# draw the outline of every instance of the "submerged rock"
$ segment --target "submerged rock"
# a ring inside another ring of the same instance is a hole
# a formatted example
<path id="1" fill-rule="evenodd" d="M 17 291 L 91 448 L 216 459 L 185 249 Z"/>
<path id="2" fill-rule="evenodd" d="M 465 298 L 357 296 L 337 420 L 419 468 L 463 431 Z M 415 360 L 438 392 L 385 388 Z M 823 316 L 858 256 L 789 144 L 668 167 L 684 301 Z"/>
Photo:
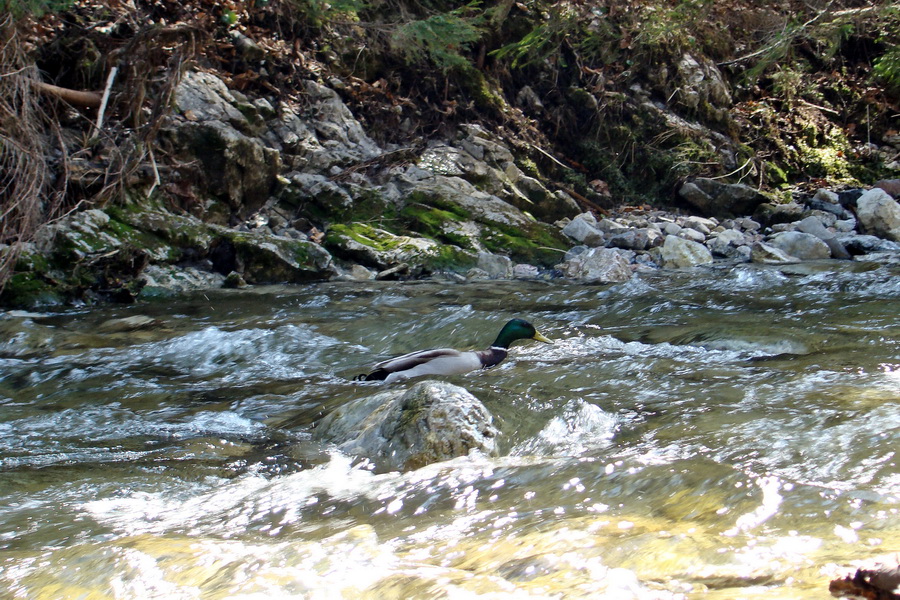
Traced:
<path id="1" fill-rule="evenodd" d="M 390 390 L 350 402 L 329 414 L 318 423 L 314 432 L 315 439 L 335 443 L 342 452 L 371 459 L 381 471 L 415 469 L 433 463 L 465 455 L 474 450 L 493 456 L 497 454 L 496 438 L 499 433 L 492 423 L 492 417 L 482 403 L 464 388 L 439 381 L 423 381 L 407 389 Z"/>

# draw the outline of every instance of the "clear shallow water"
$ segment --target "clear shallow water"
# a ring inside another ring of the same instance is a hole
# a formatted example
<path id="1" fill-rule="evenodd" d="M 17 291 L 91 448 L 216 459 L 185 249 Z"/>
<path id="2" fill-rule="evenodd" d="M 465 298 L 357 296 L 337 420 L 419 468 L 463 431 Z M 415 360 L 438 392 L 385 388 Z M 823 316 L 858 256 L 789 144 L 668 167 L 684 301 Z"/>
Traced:
<path id="1" fill-rule="evenodd" d="M 0 597 L 32 598 L 823 598 L 830 578 L 844 574 L 854 561 L 900 552 L 900 302 L 900 268 L 896 264 L 827 263 L 778 269 L 744 266 L 649 274 L 612 288 L 540 283 L 420 283 L 334 284 L 207 293 L 162 303 L 58 313 L 8 314 L 0 318 Z M 526 316 L 557 344 L 518 344 L 506 362 L 492 370 L 449 379 L 483 400 L 501 431 L 501 458 L 464 457 L 408 473 L 376 473 L 366 462 L 315 444 L 307 435 L 313 422 L 340 404 L 381 389 L 350 380 L 377 359 L 429 346 L 484 347 L 511 316 Z M 156 320 L 145 328 L 124 331 L 114 320 L 139 316 Z"/>

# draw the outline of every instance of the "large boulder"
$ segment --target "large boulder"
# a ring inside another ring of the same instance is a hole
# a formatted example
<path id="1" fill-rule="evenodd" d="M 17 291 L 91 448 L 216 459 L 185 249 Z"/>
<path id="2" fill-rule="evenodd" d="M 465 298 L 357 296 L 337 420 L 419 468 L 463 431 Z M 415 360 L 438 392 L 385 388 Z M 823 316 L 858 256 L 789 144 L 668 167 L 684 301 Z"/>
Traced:
<path id="1" fill-rule="evenodd" d="M 880 188 L 874 188 L 862 194 L 857 201 L 857 216 L 864 232 L 893 241 L 900 241 L 900 205 L 886 192 Z"/>
<path id="2" fill-rule="evenodd" d="M 701 243 L 675 236 L 668 236 L 660 247 L 656 249 L 658 260 L 661 266 L 668 268 L 683 268 L 706 264 L 713 262 L 713 257 L 709 249 Z"/>
<path id="3" fill-rule="evenodd" d="M 760 204 L 753 213 L 753 219 L 765 226 L 770 226 L 782 223 L 789 223 L 797 221 L 803 217 L 804 207 L 796 202 L 790 202 L 781 204 L 769 203 Z"/>
<path id="4" fill-rule="evenodd" d="M 769 241 L 769 244 L 783 251 L 787 254 L 801 260 L 813 260 L 831 258 L 831 251 L 829 247 L 825 242 L 814 235 L 797 231 L 787 231 L 775 234 Z"/>
<path id="5" fill-rule="evenodd" d="M 475 450 L 492 456 L 497 454 L 496 439 L 499 433 L 492 423 L 492 417 L 482 403 L 465 389 L 445 382 L 423 381 L 407 389 L 389 390 L 352 401 L 334 411 L 317 423 L 313 434 L 316 439 L 335 444 L 344 453 L 369 458 L 379 471 L 416 469 L 432 463 L 466 455 Z"/>
<path id="6" fill-rule="evenodd" d="M 759 205 L 767 201 L 766 197 L 754 188 L 743 184 L 726 184 L 715 180 L 704 178 L 697 178 L 683 184 L 679 191 L 681 198 L 708 217 L 728 218 L 741 216 L 753 213 Z"/>
<path id="7" fill-rule="evenodd" d="M 223 81 L 211 73 L 187 72 L 175 90 L 174 97 L 175 108 L 180 117 L 165 122 L 161 137 L 168 146 L 167 150 L 185 164 L 197 163 L 203 167 L 196 171 L 190 183 L 201 191 L 198 196 L 211 195 L 225 202 L 234 214 L 247 217 L 263 205 L 275 188 L 281 164 L 281 154 L 256 137 L 262 126 L 252 124 L 238 107 L 243 107 L 251 114 L 253 106 L 228 89 Z"/>
<path id="8" fill-rule="evenodd" d="M 564 276 L 585 283 L 615 283 L 627 281 L 632 275 L 630 263 L 619 250 L 605 248 L 591 248 L 579 253 L 571 253 L 564 262 L 556 266 Z"/>

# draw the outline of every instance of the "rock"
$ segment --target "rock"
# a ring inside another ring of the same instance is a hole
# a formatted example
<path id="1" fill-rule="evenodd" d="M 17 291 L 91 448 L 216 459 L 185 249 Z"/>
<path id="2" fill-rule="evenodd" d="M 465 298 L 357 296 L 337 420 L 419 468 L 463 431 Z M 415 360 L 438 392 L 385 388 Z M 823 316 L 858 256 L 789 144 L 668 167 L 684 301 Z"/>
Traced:
<path id="1" fill-rule="evenodd" d="M 851 256 L 870 254 L 878 252 L 895 252 L 900 251 L 900 243 L 894 242 L 870 235 L 854 234 L 842 234 L 836 237 Z"/>
<path id="2" fill-rule="evenodd" d="M 231 271 L 225 278 L 222 287 L 230 289 L 241 289 L 249 286 L 241 274 L 234 271 Z"/>
<path id="3" fill-rule="evenodd" d="M 838 232 L 851 232 L 855 230 L 857 226 L 857 222 L 856 218 L 850 218 L 842 220 L 837 220 L 834 225 L 835 230 Z"/>
<path id="4" fill-rule="evenodd" d="M 682 268 L 711 263 L 713 259 L 711 252 L 702 243 L 674 236 L 668 236 L 662 246 L 657 249 L 660 265 L 667 268 Z"/>
<path id="5" fill-rule="evenodd" d="M 802 220 L 811 217 L 815 217 L 826 227 L 833 227 L 838 219 L 838 215 L 833 212 L 826 211 L 815 209 L 809 209 L 809 208 L 802 213 Z M 841 207 L 841 216 L 843 216 L 845 212 Z M 827 205 L 832 207 L 837 205 Z"/>
<path id="6" fill-rule="evenodd" d="M 746 217 L 742 217 L 735 220 L 735 224 L 745 231 L 750 232 L 755 232 L 761 229 L 761 224 L 754 220 Z"/>
<path id="7" fill-rule="evenodd" d="M 769 241 L 770 245 L 781 250 L 786 254 L 801 260 L 814 260 L 831 258 L 831 251 L 827 244 L 821 239 L 811 234 L 798 231 L 793 231 L 775 234 Z"/>
<path id="8" fill-rule="evenodd" d="M 128 317 L 106 320 L 97 327 L 97 332 L 103 334 L 110 334 L 130 332 L 148 329 L 153 329 L 162 325 L 161 321 L 145 315 L 136 315 Z"/>
<path id="9" fill-rule="evenodd" d="M 712 237 L 706 243 L 707 247 L 709 248 L 713 255 L 729 258 L 743 258 L 743 255 L 738 252 L 738 247 L 745 245 L 745 239 L 744 234 L 736 230 L 731 229 L 723 231 Z"/>
<path id="10" fill-rule="evenodd" d="M 482 270 L 488 278 L 497 279 L 507 279 L 513 277 L 513 261 L 508 257 L 487 252 L 479 252 L 477 260 L 477 268 Z"/>
<path id="11" fill-rule="evenodd" d="M 895 199 L 900 198 L 900 179 L 883 179 L 875 183 L 873 187 L 878 188 L 883 190 L 893 198 Z"/>
<path id="12" fill-rule="evenodd" d="M 214 243 L 209 253 L 216 256 L 214 263 L 219 272 L 226 273 L 233 271 L 240 273 L 248 284 L 299 283 L 329 279 L 337 275 L 337 270 L 329 253 L 321 246 L 312 242 L 285 238 L 264 233 L 248 232 L 228 232 L 222 239 Z"/>
<path id="13" fill-rule="evenodd" d="M 399 263 L 420 263 L 424 257 L 438 252 L 440 245 L 432 239 L 404 236 L 398 236 L 379 228 L 357 224 L 351 226 L 336 224 L 328 231 L 325 244 L 339 258 L 380 270 L 388 269 Z"/>
<path id="14" fill-rule="evenodd" d="M 567 225 L 562 230 L 563 234 L 578 242 L 589 246 L 596 247 L 603 246 L 605 242 L 604 234 L 596 226 L 597 222 L 592 213 L 583 213 L 571 219 Z"/>
<path id="15" fill-rule="evenodd" d="M 853 210 L 855 210 L 858 198 L 866 191 L 864 190 L 856 188 L 842 191 L 838 193 L 839 203 L 844 207 Z"/>
<path id="16" fill-rule="evenodd" d="M 715 216 L 720 218 L 735 217 L 751 213 L 761 204 L 768 200 L 765 196 L 752 187 L 741 184 L 725 184 L 708 178 L 697 178 L 683 184 L 679 191 L 679 195 L 687 202 L 707 217 Z"/>
<path id="17" fill-rule="evenodd" d="M 832 258 L 841 259 L 847 259 L 851 256 L 842 243 L 836 238 L 834 233 L 828 230 L 824 225 L 820 219 L 814 216 L 809 216 L 797 223 L 797 231 L 813 235 L 823 241 L 830 249 Z"/>
<path id="18" fill-rule="evenodd" d="M 838 194 L 832 191 L 823 188 L 819 188 L 813 196 L 813 200 L 824 202 L 829 204 L 838 205 L 840 204 L 840 199 Z"/>
<path id="19" fill-rule="evenodd" d="M 863 232 L 893 241 L 900 241 L 900 205 L 886 192 L 880 188 L 874 188 L 862 194 L 857 201 L 857 216 Z"/>
<path id="20" fill-rule="evenodd" d="M 804 208 L 799 204 L 794 202 L 780 204 L 766 203 L 759 205 L 753 213 L 753 219 L 765 226 L 770 226 L 781 223 L 789 223 L 799 220 L 802 216 Z"/>
<path id="21" fill-rule="evenodd" d="M 684 219 L 683 224 L 684 228 L 689 228 L 699 232 L 707 236 L 717 227 L 717 223 L 715 221 L 701 217 L 695 216 L 690 216 Z"/>
<path id="22" fill-rule="evenodd" d="M 235 106 L 238 102 L 222 80 L 211 73 L 203 71 L 186 71 L 174 93 L 174 106 L 189 121 L 221 121 L 244 129 L 248 124 L 247 119 Z"/>
<path id="23" fill-rule="evenodd" d="M 394 279 L 409 273 L 410 269 L 409 264 L 402 262 L 394 266 L 380 271 L 376 274 L 375 279 L 381 281 Z"/>
<path id="24" fill-rule="evenodd" d="M 778 264 L 799 262 L 796 258 L 789 255 L 779 248 L 760 242 L 758 242 L 752 245 L 751 250 L 750 260 L 755 263 L 768 264 Z"/>
<path id="25" fill-rule="evenodd" d="M 579 207 L 572 197 L 567 194 L 555 194 L 550 192 L 540 181 L 523 173 L 515 164 L 510 163 L 505 170 L 511 189 L 511 194 L 498 194 L 502 199 L 519 208 L 532 214 L 538 218 L 551 221 L 566 217 L 572 217 L 578 214 Z"/>
<path id="26" fill-rule="evenodd" d="M 540 275 L 540 271 L 536 266 L 528 264 L 521 263 L 515 265 L 513 269 L 513 277 L 516 279 L 537 279 Z"/>
<path id="27" fill-rule="evenodd" d="M 499 433 L 492 423 L 492 416 L 478 399 L 461 387 L 438 381 L 422 381 L 407 389 L 390 390 L 349 402 L 332 412 L 317 423 L 313 434 L 316 439 L 333 443 L 344 453 L 370 458 L 379 471 L 416 469 L 429 464 L 469 454 L 474 450 L 493 456 L 497 455 L 496 438 Z"/>
<path id="28" fill-rule="evenodd" d="M 691 228 L 685 227 L 679 233 L 676 237 L 692 241 L 697 243 L 701 243 L 705 242 L 707 236 L 703 233 L 695 229 Z"/>
<path id="29" fill-rule="evenodd" d="M 848 211 L 839 204 L 835 204 L 821 201 L 822 200 L 811 199 L 806 203 L 807 207 L 813 211 L 818 211 L 831 214 L 835 219 L 839 218 L 843 218 L 848 215 Z"/>
<path id="30" fill-rule="evenodd" d="M 349 193 L 337 184 L 320 174 L 293 172 L 285 177 L 291 183 L 281 190 L 281 198 L 289 204 L 297 206 L 305 202 L 310 202 L 325 210 L 327 214 L 334 214 L 339 211 L 348 209 L 353 206 L 353 200 Z"/>
<path id="31" fill-rule="evenodd" d="M 590 248 L 582 252 L 573 255 L 567 254 L 567 259 L 562 263 L 556 266 L 566 277 L 585 283 L 615 283 L 627 281 L 632 277 L 630 263 L 618 250 L 605 248 Z"/>
<path id="32" fill-rule="evenodd" d="M 608 247 L 639 251 L 647 249 L 650 245 L 650 236 L 647 229 L 628 229 L 612 235 L 607 242 Z"/>
<path id="33" fill-rule="evenodd" d="M 350 279 L 356 281 L 367 281 L 374 280 L 376 276 L 375 273 L 361 265 L 353 264 L 347 271 L 346 276 Z"/>
<path id="34" fill-rule="evenodd" d="M 681 226 L 673 222 L 668 222 L 663 226 L 662 231 L 667 235 L 677 235 L 681 232 L 682 228 Z"/>
<path id="35" fill-rule="evenodd" d="M 140 294 L 145 297 L 157 295 L 161 292 L 165 294 L 177 292 L 182 292 L 221 288 L 225 280 L 224 275 L 199 270 L 193 267 L 180 267 L 173 265 L 149 265 L 140 273 L 139 278 L 144 284 Z"/>
<path id="36" fill-rule="evenodd" d="M 281 165 L 280 153 L 275 150 L 266 147 L 260 139 L 243 134 L 228 123 L 212 120 L 200 122 L 188 122 L 166 132 L 170 139 L 177 157 L 185 163 L 198 162 L 202 165 L 201 172 L 208 176 L 199 178 L 192 183 L 200 189 L 198 196 L 213 195 L 226 202 L 232 212 L 245 218 L 259 209 L 274 191 Z"/>

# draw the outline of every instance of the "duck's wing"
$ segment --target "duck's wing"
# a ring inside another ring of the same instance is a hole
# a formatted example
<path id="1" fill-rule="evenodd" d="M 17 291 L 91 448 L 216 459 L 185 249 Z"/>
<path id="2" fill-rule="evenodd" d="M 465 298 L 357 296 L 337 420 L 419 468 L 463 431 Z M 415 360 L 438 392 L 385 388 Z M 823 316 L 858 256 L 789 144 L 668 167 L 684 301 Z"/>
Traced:
<path id="1" fill-rule="evenodd" d="M 355 379 L 368 381 L 379 380 L 384 380 L 393 373 L 411 372 L 418 367 L 437 361 L 443 362 L 448 360 L 463 359 L 468 354 L 452 348 L 440 348 L 413 352 L 381 362 L 374 365 L 370 373 L 359 376 Z"/>

